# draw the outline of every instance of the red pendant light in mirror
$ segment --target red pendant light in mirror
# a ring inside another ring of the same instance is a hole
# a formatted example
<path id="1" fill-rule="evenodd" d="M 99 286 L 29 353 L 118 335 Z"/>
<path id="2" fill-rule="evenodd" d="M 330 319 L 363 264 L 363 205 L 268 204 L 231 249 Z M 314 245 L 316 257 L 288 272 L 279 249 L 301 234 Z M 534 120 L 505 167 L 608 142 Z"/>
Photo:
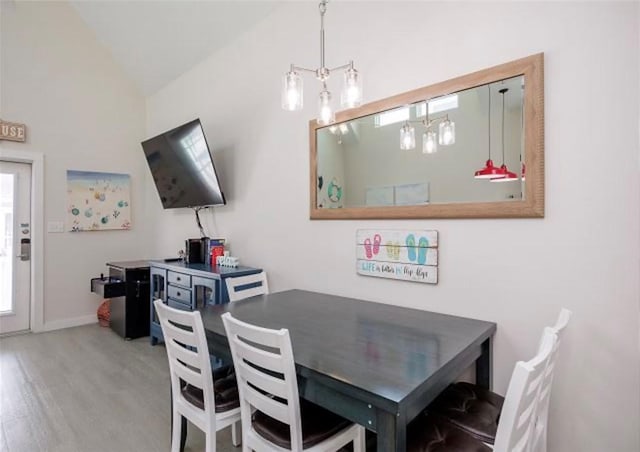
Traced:
<path id="1" fill-rule="evenodd" d="M 482 169 L 476 171 L 473 178 L 480 179 L 491 179 L 505 175 L 500 168 L 494 166 L 493 162 L 491 159 L 491 95 L 490 84 L 488 84 L 488 111 L 488 159 Z"/>
<path id="2" fill-rule="evenodd" d="M 474 178 L 479 179 L 490 179 L 492 180 L 498 177 L 504 177 L 505 173 L 502 169 L 494 166 L 493 161 L 490 159 L 486 161 L 485 167 L 475 172 Z"/>
<path id="3" fill-rule="evenodd" d="M 508 170 L 507 166 L 504 164 L 499 168 L 500 174 L 495 177 L 491 178 L 491 182 L 507 182 L 514 181 L 518 180 L 518 175 Z"/>
<path id="4" fill-rule="evenodd" d="M 502 138 L 501 144 L 502 150 L 502 164 L 500 168 L 500 174 L 495 176 L 496 177 L 491 178 L 491 182 L 509 182 L 518 180 L 518 175 L 513 172 L 509 171 L 505 163 L 504 137 L 505 133 L 505 94 L 510 89 L 506 88 L 503 88 L 498 91 L 502 96 L 502 122 L 501 126 Z"/>

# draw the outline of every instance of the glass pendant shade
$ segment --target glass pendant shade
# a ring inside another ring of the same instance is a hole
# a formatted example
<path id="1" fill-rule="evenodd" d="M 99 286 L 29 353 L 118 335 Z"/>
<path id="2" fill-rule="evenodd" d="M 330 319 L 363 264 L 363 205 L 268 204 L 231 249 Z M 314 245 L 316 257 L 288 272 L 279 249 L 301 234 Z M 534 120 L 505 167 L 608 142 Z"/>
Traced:
<path id="1" fill-rule="evenodd" d="M 290 71 L 285 74 L 283 78 L 282 101 L 282 109 L 289 111 L 295 111 L 303 109 L 303 81 L 301 75 L 294 71 Z"/>
<path id="2" fill-rule="evenodd" d="M 319 106 L 317 122 L 321 125 L 327 125 L 331 124 L 335 122 L 335 113 L 331 106 L 331 95 L 328 91 L 324 90 L 320 93 L 319 100 Z"/>
<path id="3" fill-rule="evenodd" d="M 455 123 L 449 120 L 447 120 L 440 123 L 439 128 L 439 145 L 451 145 L 455 143 Z"/>
<path id="4" fill-rule="evenodd" d="M 494 166 L 493 161 L 490 159 L 486 161 L 485 167 L 475 172 L 474 178 L 479 179 L 492 179 L 505 176 L 505 173 L 499 168 Z"/>
<path id="5" fill-rule="evenodd" d="M 500 173 L 501 171 L 502 175 L 490 179 L 491 182 L 508 182 L 515 181 L 519 180 L 518 175 L 508 170 L 507 166 L 504 163 L 500 168 Z"/>
<path id="6" fill-rule="evenodd" d="M 433 131 L 427 131 L 423 133 L 423 143 L 422 152 L 425 154 L 432 154 L 437 152 L 437 146 L 436 133 Z"/>
<path id="7" fill-rule="evenodd" d="M 405 123 L 400 130 L 400 150 L 410 150 L 414 149 L 416 145 L 415 138 L 415 128 L 408 123 Z"/>
<path id="8" fill-rule="evenodd" d="M 341 93 L 341 106 L 344 108 L 352 108 L 360 106 L 362 103 L 362 79 L 358 71 L 351 67 L 345 71 L 344 76 L 343 85 Z"/>

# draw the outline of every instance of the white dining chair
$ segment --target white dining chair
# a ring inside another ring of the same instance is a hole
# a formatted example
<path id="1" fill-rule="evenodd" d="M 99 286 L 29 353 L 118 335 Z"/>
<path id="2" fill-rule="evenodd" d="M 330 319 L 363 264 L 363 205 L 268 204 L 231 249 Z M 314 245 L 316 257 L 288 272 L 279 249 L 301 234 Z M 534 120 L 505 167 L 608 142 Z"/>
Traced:
<path id="1" fill-rule="evenodd" d="M 243 451 L 264 451 L 323 452 L 336 451 L 353 442 L 354 452 L 365 452 L 365 432 L 364 428 L 299 397 L 295 366 L 290 336 L 287 329 L 273 330 L 245 323 L 226 313 L 222 316 L 233 359 L 240 395 L 240 406 L 243 426 L 242 435 Z"/>
<path id="2" fill-rule="evenodd" d="M 225 280 L 230 303 L 232 302 L 255 296 L 269 293 L 269 291 L 266 272 L 262 271 L 263 272 L 239 277 L 227 278 Z"/>
<path id="3" fill-rule="evenodd" d="M 540 408 L 536 423 L 535 437 L 533 450 L 537 452 L 547 452 L 547 436 L 549 412 L 550 398 L 551 390 L 556 366 L 559 355 L 560 345 L 562 343 L 564 334 L 572 315 L 570 310 L 563 308 L 560 313 L 555 325 L 548 328 L 557 338 L 550 360 L 543 379 L 540 397 Z"/>
<path id="4" fill-rule="evenodd" d="M 204 432 L 206 437 L 206 452 L 216 452 L 216 432 L 231 425 L 232 431 L 232 442 L 235 446 L 240 445 L 238 431 L 241 418 L 238 393 L 234 377 L 226 374 L 223 378 L 214 380 L 202 319 L 199 311 L 184 311 L 167 306 L 158 298 L 154 304 L 162 329 L 170 368 L 172 394 L 172 431 L 171 452 L 181 451 L 181 439 L 187 434 L 181 430 L 187 426 L 184 417 Z"/>
<path id="5" fill-rule="evenodd" d="M 408 452 L 418 452 L 454 450 L 458 452 L 483 452 L 487 451 L 502 452 L 531 452 L 534 444 L 535 424 L 540 406 L 539 401 L 543 378 L 556 343 L 556 336 L 548 327 L 544 332 L 537 356 L 526 362 L 520 361 L 516 363 L 506 394 L 493 446 L 485 443 L 440 415 L 426 411 L 408 426 Z"/>
<path id="6" fill-rule="evenodd" d="M 442 392 L 431 404 L 427 409 L 430 412 L 441 416 L 478 439 L 488 444 L 493 444 L 495 440 L 499 419 L 501 419 L 504 400 L 503 396 L 473 384 L 464 382 L 460 382 L 451 385 Z M 553 375 L 563 332 L 568 323 L 571 316 L 571 311 L 562 308 L 555 326 L 548 329 L 558 337 L 549 366 L 545 372 L 544 382 L 541 390 L 540 413 L 536 421 L 536 450 L 546 444 L 546 435 L 548 420 L 549 399 Z M 542 344 L 539 344 L 539 351 Z"/>

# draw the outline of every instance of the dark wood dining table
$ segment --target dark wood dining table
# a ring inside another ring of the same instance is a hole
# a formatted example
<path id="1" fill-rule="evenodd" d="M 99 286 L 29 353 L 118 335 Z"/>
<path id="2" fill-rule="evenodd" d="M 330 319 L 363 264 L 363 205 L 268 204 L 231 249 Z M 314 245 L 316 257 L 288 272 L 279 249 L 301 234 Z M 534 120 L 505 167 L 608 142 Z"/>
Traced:
<path id="1" fill-rule="evenodd" d="M 404 452 L 407 446 L 406 427 L 445 387 L 456 380 L 464 371 L 475 363 L 476 383 L 491 390 L 492 384 L 492 337 L 496 330 L 495 323 L 302 290 L 289 290 L 222 305 L 212 305 L 201 308 L 210 354 L 230 360 L 231 356 L 221 316 L 226 311 L 242 321 L 273 329 L 287 328 L 290 332 L 297 372 L 300 396 L 363 426 L 377 434 L 377 450 Z"/>

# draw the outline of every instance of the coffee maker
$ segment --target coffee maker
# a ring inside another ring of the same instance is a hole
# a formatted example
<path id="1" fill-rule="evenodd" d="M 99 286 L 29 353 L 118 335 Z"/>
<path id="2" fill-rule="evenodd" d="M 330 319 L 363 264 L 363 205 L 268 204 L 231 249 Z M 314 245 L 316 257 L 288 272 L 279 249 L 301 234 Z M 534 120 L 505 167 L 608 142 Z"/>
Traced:
<path id="1" fill-rule="evenodd" d="M 209 259 L 210 239 L 207 237 L 203 237 L 198 239 L 197 238 L 185 240 L 185 256 L 186 262 L 191 263 L 208 263 Z"/>

